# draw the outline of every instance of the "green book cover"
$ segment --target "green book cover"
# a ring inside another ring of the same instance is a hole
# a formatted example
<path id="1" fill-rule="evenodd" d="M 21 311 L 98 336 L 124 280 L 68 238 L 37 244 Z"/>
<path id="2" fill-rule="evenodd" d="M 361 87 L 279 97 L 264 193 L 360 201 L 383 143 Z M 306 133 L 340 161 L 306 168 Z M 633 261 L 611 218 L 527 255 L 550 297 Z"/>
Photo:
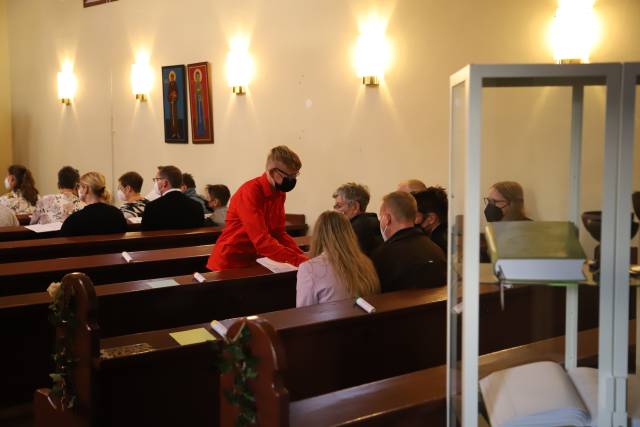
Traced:
<path id="1" fill-rule="evenodd" d="M 513 282 L 536 282 L 540 283 L 559 282 L 573 282 L 585 279 L 582 270 L 586 255 L 578 239 L 578 230 L 572 222 L 550 221 L 506 221 L 489 223 L 486 228 L 486 237 L 489 253 L 496 275 L 501 279 Z"/>

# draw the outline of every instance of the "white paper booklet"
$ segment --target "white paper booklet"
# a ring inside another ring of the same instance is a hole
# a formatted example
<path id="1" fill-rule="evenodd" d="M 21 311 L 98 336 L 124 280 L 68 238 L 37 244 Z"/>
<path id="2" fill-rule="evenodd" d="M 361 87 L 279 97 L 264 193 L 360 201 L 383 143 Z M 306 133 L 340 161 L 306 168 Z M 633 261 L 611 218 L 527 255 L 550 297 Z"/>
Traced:
<path id="1" fill-rule="evenodd" d="M 142 220 L 142 217 L 129 217 L 131 218 L 127 218 L 127 222 L 131 224 L 141 224 Z"/>
<path id="2" fill-rule="evenodd" d="M 267 257 L 257 258 L 256 262 L 265 267 L 271 271 L 275 273 L 279 273 L 293 271 L 297 271 L 298 268 L 288 263 L 284 263 L 273 260 Z"/>
<path id="3" fill-rule="evenodd" d="M 47 232 L 58 231 L 60 230 L 62 226 L 62 222 L 53 222 L 51 223 L 46 224 L 42 224 L 26 225 L 25 228 L 26 228 L 33 231 L 37 233 Z"/>
<path id="4" fill-rule="evenodd" d="M 597 385 L 595 390 L 590 383 L 591 371 L 595 371 L 596 383 L 597 384 L 597 370 L 589 368 L 578 368 L 573 374 L 574 382 L 571 375 L 566 373 L 558 363 L 546 361 L 528 364 L 492 373 L 480 381 L 480 388 L 492 427 L 539 426 L 590 426 L 596 424 L 591 424 L 591 417 L 588 406 L 597 401 Z"/>

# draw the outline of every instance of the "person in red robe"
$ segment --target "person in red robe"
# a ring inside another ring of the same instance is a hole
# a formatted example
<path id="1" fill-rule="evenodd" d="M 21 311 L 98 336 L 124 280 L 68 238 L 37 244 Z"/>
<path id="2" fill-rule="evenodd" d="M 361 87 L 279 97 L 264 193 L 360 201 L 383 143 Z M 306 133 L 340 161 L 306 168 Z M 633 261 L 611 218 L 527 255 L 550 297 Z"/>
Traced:
<path id="1" fill-rule="evenodd" d="M 285 216 L 284 205 L 287 193 L 295 187 L 301 166 L 301 162 L 297 154 L 285 146 L 278 146 L 271 150 L 266 163 L 266 170 L 262 175 L 244 183 L 231 198 L 223 231 L 216 243 L 207 264 L 210 270 L 218 271 L 226 269 L 247 267 L 255 264 L 255 260 L 260 257 L 267 257 L 276 261 L 289 263 L 296 266 L 308 259 L 285 230 Z"/>

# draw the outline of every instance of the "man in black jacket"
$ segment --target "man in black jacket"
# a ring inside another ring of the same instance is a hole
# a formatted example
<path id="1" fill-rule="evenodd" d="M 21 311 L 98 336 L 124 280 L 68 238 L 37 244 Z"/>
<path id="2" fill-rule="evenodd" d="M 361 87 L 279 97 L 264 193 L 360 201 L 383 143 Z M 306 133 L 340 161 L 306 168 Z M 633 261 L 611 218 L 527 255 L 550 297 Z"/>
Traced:
<path id="1" fill-rule="evenodd" d="M 365 186 L 354 183 L 348 183 L 341 186 L 334 192 L 333 197 L 335 199 L 334 210 L 344 214 L 350 221 L 358 240 L 362 252 L 369 256 L 376 248 L 382 244 L 382 238 L 380 232 L 378 219 L 375 213 L 367 213 L 366 211 L 370 198 L 368 190 Z"/>
<path id="2" fill-rule="evenodd" d="M 385 241 L 372 255 L 372 260 L 380 278 L 382 293 L 404 289 L 446 286 L 447 266 L 443 251 L 427 237 L 425 233 L 414 226 L 417 209 L 415 198 L 406 192 L 397 191 L 384 196 L 380 211 L 380 222 L 381 232 Z"/>
<path id="3" fill-rule="evenodd" d="M 142 218 L 142 230 L 148 230 L 190 228 L 202 226 L 204 222 L 204 213 L 200 204 L 183 194 L 180 189 L 182 182 L 182 173 L 176 166 L 160 166 L 154 179 L 155 191 L 162 196 L 147 204 Z"/>
<path id="4" fill-rule="evenodd" d="M 417 226 L 421 227 L 430 239 L 441 248 L 445 254 L 447 253 L 448 213 L 448 203 L 447 194 L 443 187 L 436 186 L 429 187 L 424 191 L 411 193 L 416 198 L 417 206 L 417 213 L 415 222 Z"/>

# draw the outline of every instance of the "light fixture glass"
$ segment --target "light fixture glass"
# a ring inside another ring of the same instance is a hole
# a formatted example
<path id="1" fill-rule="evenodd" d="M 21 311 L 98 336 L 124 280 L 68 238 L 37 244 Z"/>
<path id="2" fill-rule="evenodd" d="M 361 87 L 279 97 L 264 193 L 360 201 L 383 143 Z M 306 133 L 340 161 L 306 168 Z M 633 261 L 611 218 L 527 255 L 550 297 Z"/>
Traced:
<path id="1" fill-rule="evenodd" d="M 73 72 L 73 65 L 69 62 L 65 62 L 63 66 L 61 71 L 57 73 L 57 79 L 58 97 L 61 102 L 66 105 L 70 105 L 72 100 L 75 96 L 77 88 L 77 81 L 75 76 Z"/>
<path id="2" fill-rule="evenodd" d="M 384 19 L 374 16 L 372 16 L 360 26 L 360 35 L 357 40 L 355 51 L 355 63 L 358 75 L 362 80 L 363 84 L 370 86 L 377 86 L 384 78 L 384 74 L 389 64 L 391 56 L 391 46 L 385 35 L 387 23 Z"/>
<path id="3" fill-rule="evenodd" d="M 148 100 L 149 93 L 152 86 L 153 78 L 153 74 L 149 64 L 149 55 L 144 53 L 139 53 L 135 64 L 132 64 L 131 71 L 131 77 L 132 91 L 137 100 L 144 101 Z"/>
<path id="4" fill-rule="evenodd" d="M 233 39 L 230 44 L 230 50 L 227 56 L 226 70 L 228 86 L 232 88 L 233 93 L 240 95 L 245 94 L 248 86 L 253 77 L 255 70 L 254 62 L 249 53 L 249 38 L 240 36 Z"/>
<path id="5" fill-rule="evenodd" d="M 550 28 L 550 39 L 555 61 L 559 63 L 585 63 L 589 62 L 590 51 L 599 38 L 599 24 L 593 7 L 596 0 L 559 0 L 559 4 Z"/>

